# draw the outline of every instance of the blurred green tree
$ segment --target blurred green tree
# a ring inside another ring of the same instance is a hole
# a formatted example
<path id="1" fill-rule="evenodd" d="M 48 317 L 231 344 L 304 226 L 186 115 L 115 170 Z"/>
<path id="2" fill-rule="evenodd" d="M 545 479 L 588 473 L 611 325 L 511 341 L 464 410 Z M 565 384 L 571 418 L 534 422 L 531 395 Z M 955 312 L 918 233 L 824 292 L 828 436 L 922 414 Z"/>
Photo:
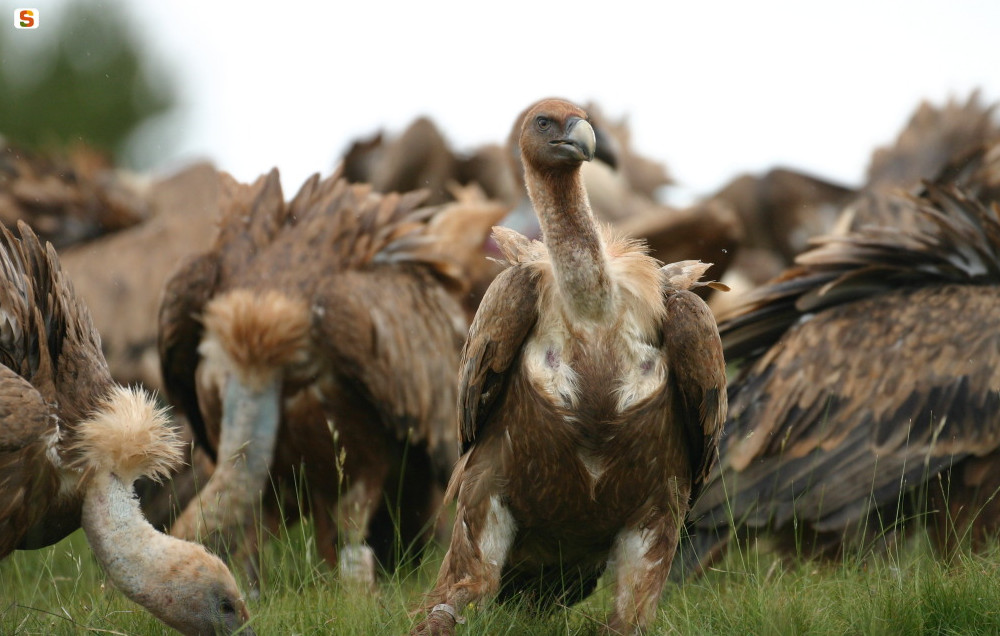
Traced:
<path id="1" fill-rule="evenodd" d="M 147 54 L 136 42 L 137 38 L 122 6 L 115 2 L 78 1 L 42 6 L 38 29 L 20 30 L 14 28 L 15 5 L 0 2 L 0 15 L 7 24 L 0 24 L 0 135 L 12 143 L 43 150 L 59 150 L 82 143 L 109 154 L 115 162 L 150 163 L 153 157 L 126 156 L 126 143 L 142 124 L 166 114 L 176 106 L 174 85 L 165 74 L 154 72 Z"/>

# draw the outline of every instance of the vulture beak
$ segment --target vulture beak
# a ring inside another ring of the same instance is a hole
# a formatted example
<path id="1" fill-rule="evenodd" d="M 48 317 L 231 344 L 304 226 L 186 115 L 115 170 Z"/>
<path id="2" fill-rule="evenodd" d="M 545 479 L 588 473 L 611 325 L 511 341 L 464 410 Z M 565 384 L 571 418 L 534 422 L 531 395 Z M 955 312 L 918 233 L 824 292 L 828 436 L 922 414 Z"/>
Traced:
<path id="1" fill-rule="evenodd" d="M 578 161 L 590 161 L 594 158 L 596 147 L 596 137 L 593 127 L 585 120 L 578 117 L 572 117 L 567 120 L 566 127 L 566 135 L 561 139 L 551 141 L 550 144 L 557 146 L 560 153 L 564 154 L 566 158 Z"/>

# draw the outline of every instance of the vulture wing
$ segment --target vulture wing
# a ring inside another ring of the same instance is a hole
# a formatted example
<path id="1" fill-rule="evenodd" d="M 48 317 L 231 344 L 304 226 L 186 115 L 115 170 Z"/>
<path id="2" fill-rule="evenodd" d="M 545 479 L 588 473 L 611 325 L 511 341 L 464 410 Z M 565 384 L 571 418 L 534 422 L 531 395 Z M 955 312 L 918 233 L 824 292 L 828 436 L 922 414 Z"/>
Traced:
<path id="1" fill-rule="evenodd" d="M 510 368 L 520 354 L 522 345 L 534 326 L 538 316 L 537 304 L 538 292 L 537 270 L 526 264 L 515 264 L 502 271 L 489 287 L 470 328 L 459 368 L 459 430 L 463 454 L 471 446 L 500 396 L 507 388 L 506 381 Z"/>
<path id="2" fill-rule="evenodd" d="M 60 487 L 57 463 L 72 461 L 72 453 L 63 450 L 73 443 L 76 423 L 95 406 L 95 397 L 103 395 L 110 386 L 110 377 L 100 349 L 100 341 L 86 308 L 73 294 L 72 285 L 62 272 L 54 248 L 41 242 L 27 225 L 19 221 L 20 241 L 5 227 L 0 226 L 0 406 L 0 558 L 16 548 L 38 548 L 56 542 L 80 526 L 80 500 L 71 496 L 59 497 Z"/>
<path id="3" fill-rule="evenodd" d="M 215 452 L 207 437 L 206 425 L 202 417 L 198 401 L 195 374 L 200 357 L 198 347 L 203 335 L 204 327 L 200 319 L 204 306 L 214 293 L 218 278 L 218 261 L 213 254 L 203 254 L 192 258 L 182 265 L 166 283 L 161 301 L 159 315 L 158 344 L 164 386 L 172 402 L 181 406 L 189 421 L 196 440 L 214 461 Z"/>
<path id="4" fill-rule="evenodd" d="M 715 319 L 705 302 L 691 291 L 682 290 L 667 294 L 665 301 L 666 311 L 663 332 L 663 347 L 668 361 L 671 404 L 675 422 L 683 422 L 688 427 L 687 434 L 691 464 L 694 469 L 691 498 L 696 498 L 701 487 L 715 463 L 719 439 L 727 414 L 726 367 Z"/>
<path id="5" fill-rule="evenodd" d="M 0 558 L 21 547 L 40 547 L 58 540 L 47 535 L 43 521 L 58 490 L 58 479 L 54 468 L 46 454 L 56 432 L 56 420 L 50 408 L 37 390 L 15 372 L 7 367 L 0 367 Z M 78 527 L 78 522 L 62 534 Z"/>
<path id="6" fill-rule="evenodd" d="M 433 449 L 447 442 L 454 449 L 455 438 L 452 410 L 454 403 L 454 384 L 439 381 L 453 374 L 464 329 L 458 304 L 440 285 L 433 284 L 426 268 L 415 266 L 410 271 L 397 267 L 375 267 L 365 270 L 347 270 L 331 276 L 316 295 L 314 312 L 323 318 L 314 322 L 317 343 L 332 360 L 343 381 L 347 382 L 380 411 L 383 421 L 395 423 L 397 437 L 415 442 L 425 441 Z M 451 343 L 443 351 L 438 343 Z"/>
<path id="7" fill-rule="evenodd" d="M 1000 407 L 998 359 L 1000 348 L 1000 221 L 996 207 L 989 209 L 953 190 L 930 186 L 926 199 L 909 199 L 910 213 L 922 217 L 921 229 L 870 228 L 861 233 L 832 239 L 798 259 L 800 269 L 766 289 L 745 313 L 719 324 L 727 355 L 748 357 L 740 376 L 730 384 L 730 410 L 722 466 L 695 507 L 693 519 L 704 513 L 707 525 L 718 525 L 729 515 L 751 525 L 781 525 L 795 518 L 810 523 L 817 531 L 840 530 L 863 519 L 870 510 L 899 503 L 900 494 L 966 456 L 988 454 L 1000 445 Z"/>

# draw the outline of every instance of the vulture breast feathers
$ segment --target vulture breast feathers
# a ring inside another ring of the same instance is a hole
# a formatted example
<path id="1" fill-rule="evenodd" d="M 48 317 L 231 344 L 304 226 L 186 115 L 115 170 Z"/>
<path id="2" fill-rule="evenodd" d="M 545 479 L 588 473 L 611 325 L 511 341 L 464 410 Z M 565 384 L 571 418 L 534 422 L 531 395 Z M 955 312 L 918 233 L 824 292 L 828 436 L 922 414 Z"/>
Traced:
<path id="1" fill-rule="evenodd" d="M 893 197 L 897 213 L 911 218 L 905 227 L 868 227 L 848 235 L 829 237 L 797 259 L 797 266 L 751 295 L 743 307 L 719 322 L 727 359 L 741 368 L 730 384 L 730 408 L 719 466 L 691 513 L 693 542 L 683 561 L 704 565 L 719 554 L 730 536 L 729 519 L 744 529 L 767 529 L 785 535 L 794 523 L 804 534 L 795 538 L 815 553 L 886 536 L 926 505 L 939 547 L 946 547 L 972 522 L 977 536 L 996 529 L 1000 518 L 990 499 L 1000 483 L 994 476 L 1000 433 L 1000 222 L 996 204 L 985 205 L 964 191 L 987 193 L 1000 176 L 995 145 L 945 172 L 952 184 L 928 183 L 920 194 Z"/>
<path id="2" fill-rule="evenodd" d="M 573 603 L 590 593 L 609 561 L 616 564 L 616 609 L 610 623 L 613 631 L 631 632 L 649 625 L 676 545 L 679 524 L 715 456 L 716 440 L 726 413 L 725 369 L 715 320 L 703 301 L 690 291 L 709 265 L 688 261 L 661 268 L 638 241 L 626 239 L 594 221 L 580 173 L 580 165 L 593 157 L 595 138 L 584 111 L 561 100 L 545 100 L 527 111 L 520 139 L 526 182 L 545 240 L 532 241 L 512 230 L 496 227 L 493 235 L 506 258 L 505 268 L 488 289 L 471 326 L 460 364 L 459 419 L 463 454 L 448 488 L 457 501 L 457 515 L 450 545 L 428 605 L 429 615 L 412 633 L 451 633 L 461 608 L 492 595 L 528 594 L 542 604 Z"/>
<path id="3" fill-rule="evenodd" d="M 166 287 L 160 315 L 160 348 L 165 381 L 170 395 L 187 413 L 198 440 L 217 455 L 218 466 L 212 479 L 171 530 L 179 536 L 234 536 L 248 527 L 252 505 L 264 491 L 265 518 L 277 523 L 279 499 L 269 492 L 269 477 L 283 489 L 293 488 L 292 472 L 302 465 L 310 494 L 305 508 L 291 513 L 312 512 L 320 533 L 319 546 L 325 558 L 371 583 L 375 566 L 365 542 L 397 537 L 391 521 L 402 523 L 405 543 L 426 530 L 456 457 L 454 379 L 466 322 L 457 298 L 464 291 L 458 244 L 479 246 L 483 239 L 462 242 L 436 233 L 435 227 L 455 229 L 460 223 L 438 221 L 462 203 L 422 208 L 423 192 L 378 194 L 366 185 L 351 185 L 337 177 L 309 179 L 290 203 L 283 200 L 276 171 L 249 187 L 233 185 L 214 247 L 183 265 Z M 377 555 L 388 565 L 394 551 L 387 548 Z M 349 547 L 337 551 L 338 538 Z M 332 471 L 342 471 L 342 484 Z"/>

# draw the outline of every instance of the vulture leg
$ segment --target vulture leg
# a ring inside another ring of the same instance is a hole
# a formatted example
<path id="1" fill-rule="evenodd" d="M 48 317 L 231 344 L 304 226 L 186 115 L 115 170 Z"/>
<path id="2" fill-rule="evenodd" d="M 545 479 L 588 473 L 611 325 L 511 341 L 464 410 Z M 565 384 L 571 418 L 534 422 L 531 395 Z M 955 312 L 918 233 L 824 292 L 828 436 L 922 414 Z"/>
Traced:
<path id="1" fill-rule="evenodd" d="M 338 478 L 340 482 L 334 515 L 337 531 L 333 536 L 336 559 L 328 562 L 338 569 L 342 581 L 347 584 L 356 584 L 364 588 L 374 590 L 378 559 L 369 542 L 372 523 L 384 501 L 383 493 L 395 486 L 389 482 L 396 446 L 390 435 L 372 434 L 381 427 L 378 414 L 369 405 L 343 400 L 329 415 L 336 448 Z"/>
<path id="2" fill-rule="evenodd" d="M 375 590 L 376 561 L 374 552 L 366 543 L 369 525 L 380 504 L 383 480 L 367 480 L 359 479 L 347 487 L 338 503 L 337 515 L 339 535 L 344 541 L 337 554 L 337 566 L 342 582 L 351 585 L 355 584 Z"/>
<path id="3" fill-rule="evenodd" d="M 456 523 L 449 549 L 437 578 L 438 582 L 427 603 L 428 616 L 411 631 L 410 636 L 453 636 L 457 622 L 464 621 L 459 612 L 470 604 L 495 595 L 499 588 L 501 573 L 511 549 L 516 529 L 513 517 L 497 496 L 492 496 L 488 505 L 470 509 L 460 505 L 457 515 L 464 520 L 461 524 Z"/>
<path id="4" fill-rule="evenodd" d="M 658 517 L 639 526 L 624 528 L 615 538 L 609 558 L 609 567 L 613 573 L 615 609 L 607 628 L 609 634 L 638 634 L 655 620 L 657 605 L 670 570 L 679 537 L 679 529 L 683 521 L 683 513 L 666 511 Z M 688 493 L 684 492 L 674 502 L 674 511 L 685 510 Z"/>
<path id="5" fill-rule="evenodd" d="M 389 571 L 396 571 L 400 566 L 415 562 L 434 535 L 438 512 L 442 508 L 443 489 L 434 471 L 433 460 L 424 447 L 413 444 L 400 449 L 393 469 L 386 480 L 382 503 L 370 523 L 367 543 L 373 549 L 381 567 Z M 446 544 L 450 538 L 450 531 L 439 543 Z"/>

